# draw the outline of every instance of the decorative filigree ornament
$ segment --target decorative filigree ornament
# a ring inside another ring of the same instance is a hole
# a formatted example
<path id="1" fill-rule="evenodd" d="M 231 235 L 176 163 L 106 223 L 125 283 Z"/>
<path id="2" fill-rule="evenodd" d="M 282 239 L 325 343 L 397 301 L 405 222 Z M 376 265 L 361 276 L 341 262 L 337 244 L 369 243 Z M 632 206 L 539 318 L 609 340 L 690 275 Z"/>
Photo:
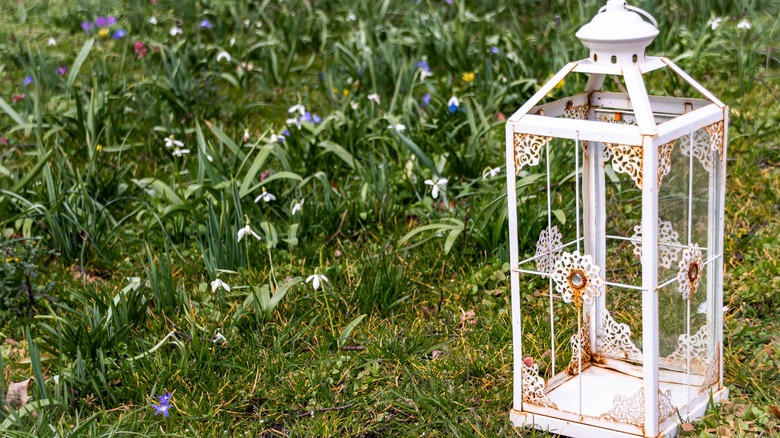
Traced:
<path id="1" fill-rule="evenodd" d="M 660 147 L 659 150 L 658 177 L 658 187 L 660 188 L 663 178 L 671 172 L 671 157 L 676 141 L 677 140 L 673 140 L 665 144 Z"/>
<path id="2" fill-rule="evenodd" d="M 570 103 L 564 111 L 564 117 L 570 119 L 576 119 L 583 120 L 587 119 L 590 111 L 590 108 L 588 104 L 585 104 L 577 106 L 572 106 Z"/>
<path id="3" fill-rule="evenodd" d="M 602 358 L 591 351 L 590 332 L 590 321 L 587 312 L 583 318 L 583 322 L 580 327 L 580 332 L 571 336 L 570 343 L 572 350 L 572 355 L 569 363 L 565 369 L 566 373 L 572 376 L 579 374 L 580 364 L 584 367 L 589 363 L 595 363 L 600 364 L 605 362 Z M 581 354 L 581 363 L 580 361 Z"/>
<path id="4" fill-rule="evenodd" d="M 694 243 L 682 251 L 682 256 L 678 264 L 677 283 L 678 281 L 679 292 L 685 300 L 689 299 L 698 290 L 703 266 L 703 261 L 701 252 L 698 245 Z"/>
<path id="5" fill-rule="evenodd" d="M 642 189 L 643 175 L 642 167 L 643 151 L 642 146 L 634 146 L 609 143 L 605 143 L 605 154 L 604 158 L 605 162 L 611 159 L 613 170 L 618 173 L 623 173 L 630 176 L 638 188 Z"/>
<path id="6" fill-rule="evenodd" d="M 707 126 L 703 129 L 705 129 L 709 137 L 709 144 L 710 148 L 713 152 L 717 152 L 720 158 L 723 159 L 724 145 L 724 121 L 720 121 Z"/>
<path id="7" fill-rule="evenodd" d="M 597 338 L 597 353 L 631 360 L 641 360 L 642 356 L 642 352 L 634 343 L 631 339 L 631 330 L 627 324 L 615 322 L 608 310 L 602 309 L 602 313 L 599 336 Z"/>
<path id="8" fill-rule="evenodd" d="M 541 233 L 537 243 L 535 255 L 537 270 L 542 273 L 549 274 L 551 273 L 557 259 L 561 255 L 562 239 L 562 235 L 556 226 L 552 226 L 544 229 Z"/>
<path id="9" fill-rule="evenodd" d="M 637 392 L 629 396 L 624 396 L 617 393 L 613 400 L 613 407 L 607 412 L 601 415 L 601 418 L 617 422 L 630 424 L 641 427 L 644 426 L 645 417 L 644 406 L 644 388 L 640 388 Z M 658 406 L 659 418 L 659 423 L 674 415 L 675 410 L 671 402 L 671 389 L 664 392 L 659 390 Z"/>
<path id="10" fill-rule="evenodd" d="M 539 164 L 541 149 L 552 140 L 552 136 L 542 136 L 530 134 L 518 133 L 514 133 L 515 164 L 517 173 L 526 166 L 535 166 Z"/>
<path id="11" fill-rule="evenodd" d="M 715 347 L 715 351 L 713 357 L 708 366 L 706 371 L 705 378 L 701 385 L 699 389 L 699 393 L 703 393 L 707 391 L 718 383 L 720 379 L 720 367 L 721 363 L 720 358 L 720 349 Z"/>
<path id="12" fill-rule="evenodd" d="M 703 370 L 709 362 L 710 331 L 708 325 L 704 325 L 694 334 L 689 337 L 686 333 L 679 336 L 677 349 L 671 354 L 664 359 L 666 365 L 684 369 L 686 368 L 688 363 L 687 358 L 690 350 L 690 357 L 691 369 L 696 370 Z"/>
<path id="13" fill-rule="evenodd" d="M 710 145 L 709 137 L 706 130 L 698 130 L 694 132 L 693 143 L 693 155 L 702 165 L 708 172 L 712 172 L 714 167 L 714 153 Z M 691 142 L 689 134 L 684 136 L 680 137 L 681 153 L 686 156 L 691 156 Z"/>
<path id="14" fill-rule="evenodd" d="M 592 305 L 595 298 L 601 295 L 604 281 L 600 275 L 600 267 L 595 264 L 591 256 L 587 255 L 580 255 L 578 251 L 571 253 L 564 252 L 557 260 L 552 273 L 552 277 L 556 284 L 556 290 L 567 303 L 574 302 L 578 307 L 583 304 Z"/>
<path id="15" fill-rule="evenodd" d="M 680 249 L 680 243 L 678 239 L 679 235 L 674 229 L 671 222 L 663 220 L 659 222 L 659 228 L 658 232 L 659 238 L 658 252 L 659 258 L 659 265 L 665 268 L 671 268 L 674 263 L 678 260 Z M 642 246 L 641 242 L 642 236 L 642 227 L 640 223 L 639 225 L 634 226 L 634 233 L 631 239 L 634 247 L 633 254 L 637 257 L 641 259 L 642 255 Z"/>
<path id="16" fill-rule="evenodd" d="M 523 401 L 533 404 L 557 409 L 557 407 L 547 396 L 544 391 L 545 384 L 543 378 L 538 375 L 538 366 L 536 363 L 529 367 L 523 362 L 522 369 L 522 377 Z"/>

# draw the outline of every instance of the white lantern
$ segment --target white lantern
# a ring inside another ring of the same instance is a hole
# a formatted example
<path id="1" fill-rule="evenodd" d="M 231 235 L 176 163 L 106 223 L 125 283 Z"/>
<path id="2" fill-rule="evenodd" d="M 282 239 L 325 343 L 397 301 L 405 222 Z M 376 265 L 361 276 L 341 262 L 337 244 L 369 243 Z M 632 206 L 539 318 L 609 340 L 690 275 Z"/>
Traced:
<path id="1" fill-rule="evenodd" d="M 506 152 L 514 355 L 514 400 L 510 417 L 515 426 L 528 426 L 576 437 L 668 436 L 676 432 L 679 420 L 701 418 L 710 399 L 724 400 L 729 392 L 723 385 L 722 356 L 723 322 L 722 299 L 724 206 L 728 108 L 669 59 L 645 55 L 645 49 L 658 33 L 656 20 L 622 0 L 609 0 L 593 20 L 578 31 L 577 36 L 590 50 L 589 58 L 567 64 L 506 122 Z M 562 80 L 579 74 L 588 75 L 584 92 L 540 105 Z M 652 84 L 670 80 L 683 84 L 699 97 L 652 96 L 647 90 Z M 607 79 L 616 83 L 616 91 L 606 91 Z M 519 244 L 528 241 L 538 236 L 536 247 Z"/>

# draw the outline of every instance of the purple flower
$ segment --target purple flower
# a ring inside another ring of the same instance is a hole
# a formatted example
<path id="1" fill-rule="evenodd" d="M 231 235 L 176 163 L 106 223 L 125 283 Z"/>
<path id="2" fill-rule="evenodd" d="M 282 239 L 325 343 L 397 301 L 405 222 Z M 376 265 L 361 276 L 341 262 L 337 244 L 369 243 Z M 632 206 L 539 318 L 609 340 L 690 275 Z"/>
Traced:
<path id="1" fill-rule="evenodd" d="M 429 105 L 431 100 L 431 96 L 430 93 L 426 93 L 422 98 L 419 106 L 423 108 Z"/>
<path id="2" fill-rule="evenodd" d="M 155 410 L 155 416 L 161 413 L 167 418 L 169 417 L 169 404 L 172 394 L 168 393 L 165 390 L 163 395 L 157 397 L 159 401 L 160 405 L 152 404 L 152 406 Z"/>
<path id="3" fill-rule="evenodd" d="M 430 69 L 428 63 L 424 60 L 422 60 L 417 63 L 417 67 L 418 67 L 424 71 L 429 72 L 430 72 Z"/>
<path id="4" fill-rule="evenodd" d="M 446 3 L 451 5 L 452 3 L 453 5 L 454 0 L 445 0 Z"/>
<path id="5" fill-rule="evenodd" d="M 95 24 L 99 27 L 101 28 L 107 26 L 107 19 L 104 17 L 100 16 L 95 20 Z"/>
<path id="6" fill-rule="evenodd" d="M 207 19 L 205 19 L 201 21 L 199 26 L 202 28 L 208 29 L 212 29 L 213 27 L 212 23 Z"/>
<path id="7" fill-rule="evenodd" d="M 89 33 L 91 31 L 94 26 L 95 25 L 91 22 L 84 21 L 81 23 L 81 27 L 85 33 Z"/>
<path id="8" fill-rule="evenodd" d="M 23 85 L 26 86 L 30 85 L 33 82 L 33 78 L 30 76 L 26 76 L 23 81 Z"/>
<path id="9" fill-rule="evenodd" d="M 105 18 L 106 24 L 106 26 L 111 26 L 116 24 L 117 22 L 117 21 L 116 17 L 110 16 Z"/>
<path id="10" fill-rule="evenodd" d="M 119 40 L 125 36 L 126 36 L 127 32 L 123 29 L 118 29 L 113 33 L 112 38 L 116 40 Z"/>
<path id="11" fill-rule="evenodd" d="M 56 67 L 55 72 L 60 75 L 62 75 L 61 76 L 66 74 L 67 70 L 67 67 L 65 66 L 61 66 L 57 68 Z"/>
<path id="12" fill-rule="evenodd" d="M 290 132 L 289 129 L 285 129 L 282 133 L 283 136 L 288 137 L 292 134 Z"/>
<path id="13" fill-rule="evenodd" d="M 311 123 L 312 125 L 316 125 L 322 121 L 321 117 L 315 114 L 313 114 L 307 111 L 302 115 L 299 117 L 299 121 Z"/>
<path id="14" fill-rule="evenodd" d="M 495 46 L 493 46 L 492 48 L 491 46 L 490 53 L 492 55 L 496 55 L 500 54 L 500 50 Z"/>

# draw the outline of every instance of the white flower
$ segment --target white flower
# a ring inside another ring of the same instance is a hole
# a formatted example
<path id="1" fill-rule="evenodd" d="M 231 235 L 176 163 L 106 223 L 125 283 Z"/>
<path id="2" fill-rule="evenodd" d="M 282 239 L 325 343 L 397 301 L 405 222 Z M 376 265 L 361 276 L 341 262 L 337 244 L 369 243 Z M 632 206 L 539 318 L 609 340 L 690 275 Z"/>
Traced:
<path id="1" fill-rule="evenodd" d="M 424 181 L 426 185 L 432 186 L 432 192 L 431 194 L 434 199 L 438 199 L 439 191 L 443 191 L 446 189 L 446 185 L 448 181 L 447 179 L 440 179 L 434 178 L 434 180 L 428 179 Z"/>
<path id="2" fill-rule="evenodd" d="M 712 30 L 716 30 L 720 25 L 723 20 L 722 18 L 718 17 L 714 17 L 709 20 L 707 24 L 711 27 Z"/>
<path id="3" fill-rule="evenodd" d="M 376 102 L 378 104 L 382 103 L 381 102 L 381 99 L 379 95 L 375 93 L 367 96 L 368 100 Z"/>
<path id="4" fill-rule="evenodd" d="M 744 19 L 737 24 L 737 28 L 742 29 L 750 29 L 752 28 L 752 24 L 746 19 Z"/>
<path id="5" fill-rule="evenodd" d="M 455 96 L 454 95 L 449 99 L 448 103 L 448 107 L 452 110 L 453 106 L 456 110 L 460 105 L 459 99 Z"/>
<path id="6" fill-rule="evenodd" d="M 184 149 L 176 148 L 172 153 L 173 156 L 179 157 L 183 155 L 191 153 L 189 149 Z"/>
<path id="7" fill-rule="evenodd" d="M 237 237 L 237 242 L 241 241 L 245 235 L 250 235 L 254 237 L 258 240 L 262 239 L 261 238 L 258 234 L 253 231 L 249 225 L 246 225 L 245 227 L 238 230 Z"/>
<path id="8" fill-rule="evenodd" d="M 153 25 L 157 25 L 158 23 L 156 17 L 155 18 L 154 16 L 149 19 L 149 23 Z"/>
<path id="9" fill-rule="evenodd" d="M 175 36 L 183 33 L 183 30 L 180 28 L 176 26 L 174 26 L 169 30 L 169 34 L 172 36 Z"/>
<path id="10" fill-rule="evenodd" d="M 350 12 L 347 17 L 347 21 L 355 21 L 357 18 L 355 14 L 351 12 Z"/>
<path id="11" fill-rule="evenodd" d="M 401 124 L 392 124 L 388 126 L 388 129 L 394 130 L 398 132 L 402 132 L 406 129 L 405 125 Z"/>
<path id="12" fill-rule="evenodd" d="M 269 143 L 278 143 L 282 138 L 283 140 L 284 136 L 277 136 L 276 134 L 272 134 L 269 139 Z"/>
<path id="13" fill-rule="evenodd" d="M 433 74 L 430 70 L 422 69 L 420 71 L 420 80 L 423 81 L 427 78 L 433 76 Z"/>
<path id="14" fill-rule="evenodd" d="M 236 40 L 235 38 L 231 38 L 229 41 L 230 48 L 231 46 L 232 48 L 235 44 Z"/>
<path id="15" fill-rule="evenodd" d="M 48 46 L 55 46 L 57 44 L 56 40 L 52 37 L 50 37 L 47 42 Z"/>
<path id="16" fill-rule="evenodd" d="M 299 130 L 301 127 L 301 122 L 299 118 L 289 118 L 286 120 L 286 124 L 288 125 L 292 125 L 292 124 L 296 125 Z"/>
<path id="17" fill-rule="evenodd" d="M 208 161 L 213 163 L 214 160 L 212 156 L 211 155 L 207 155 L 206 157 Z"/>
<path id="18" fill-rule="evenodd" d="M 350 105 L 353 110 L 358 110 L 359 106 L 358 102 L 350 102 Z"/>
<path id="19" fill-rule="evenodd" d="M 230 292 L 231 289 L 230 286 L 223 282 L 221 279 L 217 278 L 217 279 L 211 282 L 212 293 L 216 292 L 217 289 L 221 287 L 227 292 Z"/>
<path id="20" fill-rule="evenodd" d="M 483 179 L 492 178 L 496 176 L 501 172 L 501 167 L 497 167 L 495 168 L 490 169 L 483 175 Z"/>
<path id="21" fill-rule="evenodd" d="M 313 287 L 316 292 L 322 283 L 329 283 L 329 281 L 326 276 L 317 273 L 310 276 L 306 279 L 306 283 L 307 283 L 311 282 Z"/>
<path id="22" fill-rule="evenodd" d="M 292 114 L 293 113 L 298 111 L 300 115 L 304 115 L 306 111 L 305 106 L 301 104 L 297 104 L 292 106 L 288 109 L 288 113 Z"/>
<path id="23" fill-rule="evenodd" d="M 175 140 L 174 136 L 170 136 L 165 138 L 165 146 L 169 148 L 174 146 L 178 148 L 184 146 L 183 142 L 179 141 L 180 140 Z"/>
<path id="24" fill-rule="evenodd" d="M 223 344 L 227 343 L 227 339 L 219 332 L 216 332 L 216 333 L 213 339 L 212 340 L 213 343 Z"/>
<path id="25" fill-rule="evenodd" d="M 254 202 L 256 203 L 262 200 L 267 203 L 276 200 L 276 198 L 273 194 L 269 193 L 264 189 L 263 190 L 263 191 L 259 196 L 255 198 Z"/>
<path id="26" fill-rule="evenodd" d="M 228 62 L 230 62 L 232 60 L 231 56 L 228 52 L 224 51 L 222 51 L 217 54 L 216 61 L 219 62 L 223 60 L 225 60 Z"/>
<path id="27" fill-rule="evenodd" d="M 295 215 L 302 209 L 305 199 L 301 199 L 301 201 L 299 202 L 294 202 L 293 204 L 292 211 L 292 215 Z"/>
<path id="28" fill-rule="evenodd" d="M 250 135 L 248 129 L 245 128 L 245 129 L 242 140 L 243 140 L 244 143 L 248 142 L 250 139 Z"/>
<path id="29" fill-rule="evenodd" d="M 700 303 L 697 308 L 697 313 L 702 314 L 706 314 L 707 312 L 707 301 L 703 301 L 705 302 Z M 731 309 L 727 306 L 723 306 L 722 311 L 723 313 L 727 313 L 726 312 Z"/>

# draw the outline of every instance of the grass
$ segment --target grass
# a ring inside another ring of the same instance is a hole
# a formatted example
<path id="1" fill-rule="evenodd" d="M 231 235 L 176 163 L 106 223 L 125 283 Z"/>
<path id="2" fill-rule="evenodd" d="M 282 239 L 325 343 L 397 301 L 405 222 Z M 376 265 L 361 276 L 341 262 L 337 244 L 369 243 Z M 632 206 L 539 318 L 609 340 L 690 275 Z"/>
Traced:
<path id="1" fill-rule="evenodd" d="M 512 364 L 504 176 L 489 177 L 490 170 L 503 165 L 504 120 L 565 62 L 587 56 L 572 34 L 602 6 L 602 1 L 374 2 L 352 0 L 253 2 L 159 0 L 155 2 L 43 0 L 0 5 L 0 138 L 0 324 L 4 398 L 10 383 L 33 377 L 30 403 L 19 411 L 4 404 L 0 425 L 3 436 L 423 436 L 547 436 L 510 427 Z M 725 361 L 731 402 L 712 409 L 686 436 L 772 436 L 780 434 L 778 299 L 780 160 L 777 1 L 635 1 L 659 20 L 662 32 L 650 52 L 667 54 L 732 108 L 727 191 Z M 546 220 L 532 202 L 539 174 L 519 178 L 521 251 L 531 251 Z M 526 333 L 547 331 L 546 299 L 533 293 L 545 285 L 523 282 Z M 689 91 L 673 78 L 652 76 L 648 89 L 670 95 Z M 81 22 L 116 15 L 107 36 L 81 30 Z M 170 417 L 155 416 L 151 406 L 164 391 L 172 392 Z M 301 103 L 317 122 L 287 123 Z M 556 343 L 567 344 L 572 318 L 562 319 Z M 572 79 L 552 97 L 579 92 L 585 84 Z M 449 179 L 436 199 L 425 180 Z M 420 60 L 426 60 L 434 76 L 421 80 Z M 539 358 L 547 347 L 538 342 L 527 347 Z M 247 225 L 260 237 L 235 237 Z M 460 99 L 459 111 L 448 110 L 453 94 Z M 707 21 L 716 16 L 725 19 L 714 31 Z M 217 277 L 232 288 L 211 289 Z M 315 289 L 313 274 L 328 278 Z M 737 28 L 742 18 L 750 21 L 752 29 Z M 111 38 L 120 27 L 127 35 Z"/>

